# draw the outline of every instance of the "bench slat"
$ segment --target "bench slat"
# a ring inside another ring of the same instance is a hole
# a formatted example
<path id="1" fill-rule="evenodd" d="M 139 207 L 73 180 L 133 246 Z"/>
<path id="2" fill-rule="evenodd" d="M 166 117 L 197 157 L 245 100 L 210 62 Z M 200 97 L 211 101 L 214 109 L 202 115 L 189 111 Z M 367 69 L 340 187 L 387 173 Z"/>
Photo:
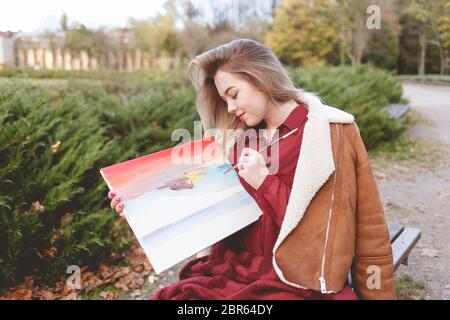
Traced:
<path id="1" fill-rule="evenodd" d="M 389 232 L 391 244 L 394 242 L 404 229 L 404 227 L 394 223 L 392 223 L 388 225 Z"/>
<path id="2" fill-rule="evenodd" d="M 395 270 L 405 261 L 408 256 L 410 252 L 418 242 L 421 236 L 421 231 L 418 229 L 406 227 L 403 231 L 395 240 L 392 244 L 393 255 L 394 269 Z"/>

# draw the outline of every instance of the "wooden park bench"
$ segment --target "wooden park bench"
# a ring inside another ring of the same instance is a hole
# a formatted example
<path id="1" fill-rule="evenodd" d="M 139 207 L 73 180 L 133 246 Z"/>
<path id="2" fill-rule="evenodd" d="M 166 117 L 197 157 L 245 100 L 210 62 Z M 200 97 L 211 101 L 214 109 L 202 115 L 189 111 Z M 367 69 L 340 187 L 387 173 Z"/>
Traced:
<path id="1" fill-rule="evenodd" d="M 415 246 L 419 240 L 421 236 L 421 231 L 418 229 L 408 227 L 404 227 L 397 224 L 389 224 L 388 226 L 391 244 L 393 252 L 393 257 L 394 271 L 396 271 L 401 264 L 408 265 L 408 258 L 411 251 Z M 350 272 L 348 277 L 350 286 L 352 283 L 351 274 Z"/>
<path id="2" fill-rule="evenodd" d="M 421 231 L 418 229 L 408 227 L 404 227 L 396 224 L 389 224 L 389 233 L 393 252 L 394 268 L 395 272 L 401 264 L 408 265 L 408 258 L 409 254 L 419 240 L 421 236 Z"/>

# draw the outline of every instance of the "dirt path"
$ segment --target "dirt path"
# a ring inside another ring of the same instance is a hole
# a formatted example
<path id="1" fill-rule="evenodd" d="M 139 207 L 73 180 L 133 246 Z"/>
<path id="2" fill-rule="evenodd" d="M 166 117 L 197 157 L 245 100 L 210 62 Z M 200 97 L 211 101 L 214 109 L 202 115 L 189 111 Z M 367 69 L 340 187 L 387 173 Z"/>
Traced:
<path id="1" fill-rule="evenodd" d="M 397 278 L 410 279 L 414 282 L 406 285 L 415 287 L 416 291 L 411 297 L 426 299 L 450 299 L 450 293 L 450 156 L 450 87 L 404 84 L 404 96 L 410 100 L 412 112 L 420 117 L 420 121 L 409 129 L 406 133 L 406 137 L 410 137 L 419 143 L 420 148 L 410 151 L 413 156 L 417 155 L 416 159 L 392 161 L 375 158 L 372 164 L 377 171 L 378 183 L 388 221 L 418 228 L 422 230 L 422 237 L 417 246 L 412 252 L 409 259 L 409 265 L 400 267 L 397 274 Z"/>
<path id="2" fill-rule="evenodd" d="M 450 299 L 450 293 L 450 139 L 450 88 L 421 85 L 404 84 L 404 96 L 410 100 L 411 112 L 421 120 L 408 130 L 405 136 L 418 141 L 417 149 L 407 151 L 414 157 L 404 160 L 388 157 L 374 157 L 372 163 L 382 197 L 388 222 L 415 227 L 422 230 L 422 237 L 415 249 L 411 253 L 408 266 L 401 266 L 397 272 L 398 284 L 402 287 L 400 298 L 419 299 Z M 179 268 L 187 262 L 182 262 L 159 276 L 151 275 L 142 289 L 135 292 L 121 295 L 118 299 L 148 299 L 161 287 L 177 281 Z"/>

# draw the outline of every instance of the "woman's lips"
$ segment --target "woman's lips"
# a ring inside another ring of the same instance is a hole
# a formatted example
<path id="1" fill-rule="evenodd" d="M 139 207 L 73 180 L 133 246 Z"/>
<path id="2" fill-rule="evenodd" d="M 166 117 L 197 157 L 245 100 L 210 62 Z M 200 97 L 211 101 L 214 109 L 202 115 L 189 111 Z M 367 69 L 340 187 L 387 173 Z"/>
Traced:
<path id="1" fill-rule="evenodd" d="M 245 113 L 246 112 L 242 113 L 239 117 L 240 120 L 242 121 L 245 114 Z"/>

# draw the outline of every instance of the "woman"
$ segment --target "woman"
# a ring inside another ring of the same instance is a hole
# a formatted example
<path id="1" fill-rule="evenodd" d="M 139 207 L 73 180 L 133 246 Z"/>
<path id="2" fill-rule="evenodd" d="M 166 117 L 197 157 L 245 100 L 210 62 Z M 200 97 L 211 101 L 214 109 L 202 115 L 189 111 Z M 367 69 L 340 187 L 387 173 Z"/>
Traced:
<path id="1" fill-rule="evenodd" d="M 315 95 L 295 88 L 287 72 L 270 49 L 252 40 L 239 39 L 199 55 L 189 65 L 191 79 L 198 92 L 196 103 L 204 128 L 232 129 L 265 128 L 252 136 L 222 135 L 230 161 L 237 166 L 236 171 L 243 186 L 256 201 L 263 213 L 258 221 L 212 246 L 206 255 L 200 256 L 184 265 L 179 272 L 180 281 L 159 290 L 151 299 L 395 299 L 395 290 L 392 251 L 388 231 L 378 190 L 358 127 L 351 114 L 323 104 Z M 295 133 L 270 148 L 266 157 L 249 146 L 266 144 L 274 140 L 275 134 L 281 136 L 296 129 Z M 117 195 L 110 193 L 111 206 L 122 214 L 123 205 Z M 348 276 L 350 270 L 354 289 L 349 285 Z M 277 162 L 275 171 L 268 163 L 269 156 L 271 164 Z"/>

